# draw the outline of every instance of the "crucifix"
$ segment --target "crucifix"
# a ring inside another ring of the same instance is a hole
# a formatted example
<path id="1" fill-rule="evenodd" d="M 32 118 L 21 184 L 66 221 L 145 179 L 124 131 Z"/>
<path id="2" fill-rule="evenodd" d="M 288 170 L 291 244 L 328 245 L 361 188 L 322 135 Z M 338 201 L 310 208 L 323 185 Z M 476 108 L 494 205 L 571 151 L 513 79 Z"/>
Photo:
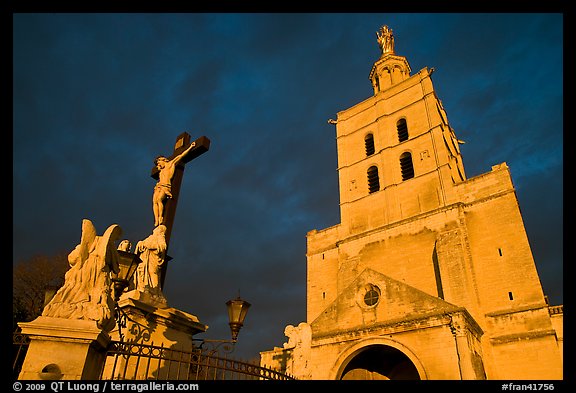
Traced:
<path id="1" fill-rule="evenodd" d="M 168 247 L 180 190 L 185 166 L 185 164 L 209 150 L 210 140 L 204 135 L 192 142 L 189 134 L 185 132 L 177 137 L 173 152 L 170 157 L 158 156 L 155 160 L 155 166 L 152 170 L 151 177 L 159 181 L 154 188 L 153 201 L 153 209 L 155 221 L 155 228 L 163 224 L 166 228 L 165 232 L 166 252 Z M 166 270 L 166 264 L 164 264 L 161 270 L 160 279 L 160 285 L 163 287 Z"/>

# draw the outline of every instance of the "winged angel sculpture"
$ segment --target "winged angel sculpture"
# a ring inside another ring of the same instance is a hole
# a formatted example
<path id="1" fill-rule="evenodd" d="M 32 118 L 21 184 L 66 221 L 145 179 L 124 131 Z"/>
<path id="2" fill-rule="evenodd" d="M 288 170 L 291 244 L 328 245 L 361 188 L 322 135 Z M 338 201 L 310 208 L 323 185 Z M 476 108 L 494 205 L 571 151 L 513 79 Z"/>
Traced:
<path id="1" fill-rule="evenodd" d="M 111 273 L 117 274 L 119 270 L 119 257 L 114 244 L 122 232 L 121 228 L 115 224 L 111 225 L 102 236 L 97 236 L 96 229 L 90 220 L 84 219 L 82 223 L 82 230 L 81 241 L 68 256 L 68 260 L 70 267 L 66 273 L 64 283 L 44 309 L 42 315 L 48 317 L 90 320 L 96 321 L 98 327 L 106 331 L 110 331 L 115 327 L 113 293 L 111 277 Z"/>

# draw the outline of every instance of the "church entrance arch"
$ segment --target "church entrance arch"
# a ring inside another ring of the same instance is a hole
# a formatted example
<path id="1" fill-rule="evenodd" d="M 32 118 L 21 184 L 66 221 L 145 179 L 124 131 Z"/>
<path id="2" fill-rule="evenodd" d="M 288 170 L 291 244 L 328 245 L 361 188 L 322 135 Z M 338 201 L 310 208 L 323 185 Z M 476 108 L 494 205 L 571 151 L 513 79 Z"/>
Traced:
<path id="1" fill-rule="evenodd" d="M 389 340 L 368 340 L 369 342 L 358 343 L 350 348 L 339 356 L 335 370 L 335 379 L 350 380 L 416 380 L 427 379 L 422 366 L 412 353 L 404 347 L 396 342 Z"/>
<path id="2" fill-rule="evenodd" d="M 407 356 L 397 349 L 386 345 L 371 345 L 363 349 L 351 359 L 344 369 L 342 373 L 341 379 L 346 380 L 350 379 L 355 380 L 361 379 L 376 380 L 420 380 L 417 369 Z"/>

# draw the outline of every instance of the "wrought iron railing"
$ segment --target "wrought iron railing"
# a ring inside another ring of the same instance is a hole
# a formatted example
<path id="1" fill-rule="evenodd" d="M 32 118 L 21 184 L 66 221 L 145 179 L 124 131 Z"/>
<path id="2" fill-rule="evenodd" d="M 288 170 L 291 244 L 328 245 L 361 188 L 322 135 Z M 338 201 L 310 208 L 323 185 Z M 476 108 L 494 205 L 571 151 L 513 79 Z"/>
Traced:
<path id="1" fill-rule="evenodd" d="M 17 331 L 13 333 L 12 359 L 13 357 L 13 378 L 17 379 L 22 367 L 26 354 L 30 340 L 28 336 Z"/>
<path id="2" fill-rule="evenodd" d="M 205 349 L 200 346 L 187 351 L 160 346 L 131 343 L 119 341 L 112 341 L 107 349 L 106 360 L 100 374 L 100 379 L 105 380 L 247 380 L 289 380 L 296 379 L 291 376 L 253 363 L 241 361 L 219 355 L 221 352 L 213 348 Z M 13 335 L 13 378 L 18 379 L 30 340 L 28 336 L 16 331 Z"/>
<path id="3" fill-rule="evenodd" d="M 180 350 L 161 346 L 114 341 L 110 346 L 107 352 L 107 359 L 101 374 L 101 379 L 152 380 L 290 380 L 295 378 L 280 372 L 254 364 L 220 356 L 214 351 L 208 351 L 197 347 L 190 350 Z"/>

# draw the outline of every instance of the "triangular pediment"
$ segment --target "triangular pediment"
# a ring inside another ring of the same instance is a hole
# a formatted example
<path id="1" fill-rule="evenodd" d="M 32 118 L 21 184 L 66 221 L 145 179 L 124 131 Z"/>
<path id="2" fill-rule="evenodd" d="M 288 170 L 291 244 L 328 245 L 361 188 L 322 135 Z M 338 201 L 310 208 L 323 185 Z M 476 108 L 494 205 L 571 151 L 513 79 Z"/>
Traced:
<path id="1" fill-rule="evenodd" d="M 434 316 L 462 311 L 462 308 L 430 295 L 418 289 L 371 269 L 367 268 L 345 289 L 338 296 L 311 324 L 314 333 L 368 328 L 373 325 L 391 324 L 424 319 Z"/>

